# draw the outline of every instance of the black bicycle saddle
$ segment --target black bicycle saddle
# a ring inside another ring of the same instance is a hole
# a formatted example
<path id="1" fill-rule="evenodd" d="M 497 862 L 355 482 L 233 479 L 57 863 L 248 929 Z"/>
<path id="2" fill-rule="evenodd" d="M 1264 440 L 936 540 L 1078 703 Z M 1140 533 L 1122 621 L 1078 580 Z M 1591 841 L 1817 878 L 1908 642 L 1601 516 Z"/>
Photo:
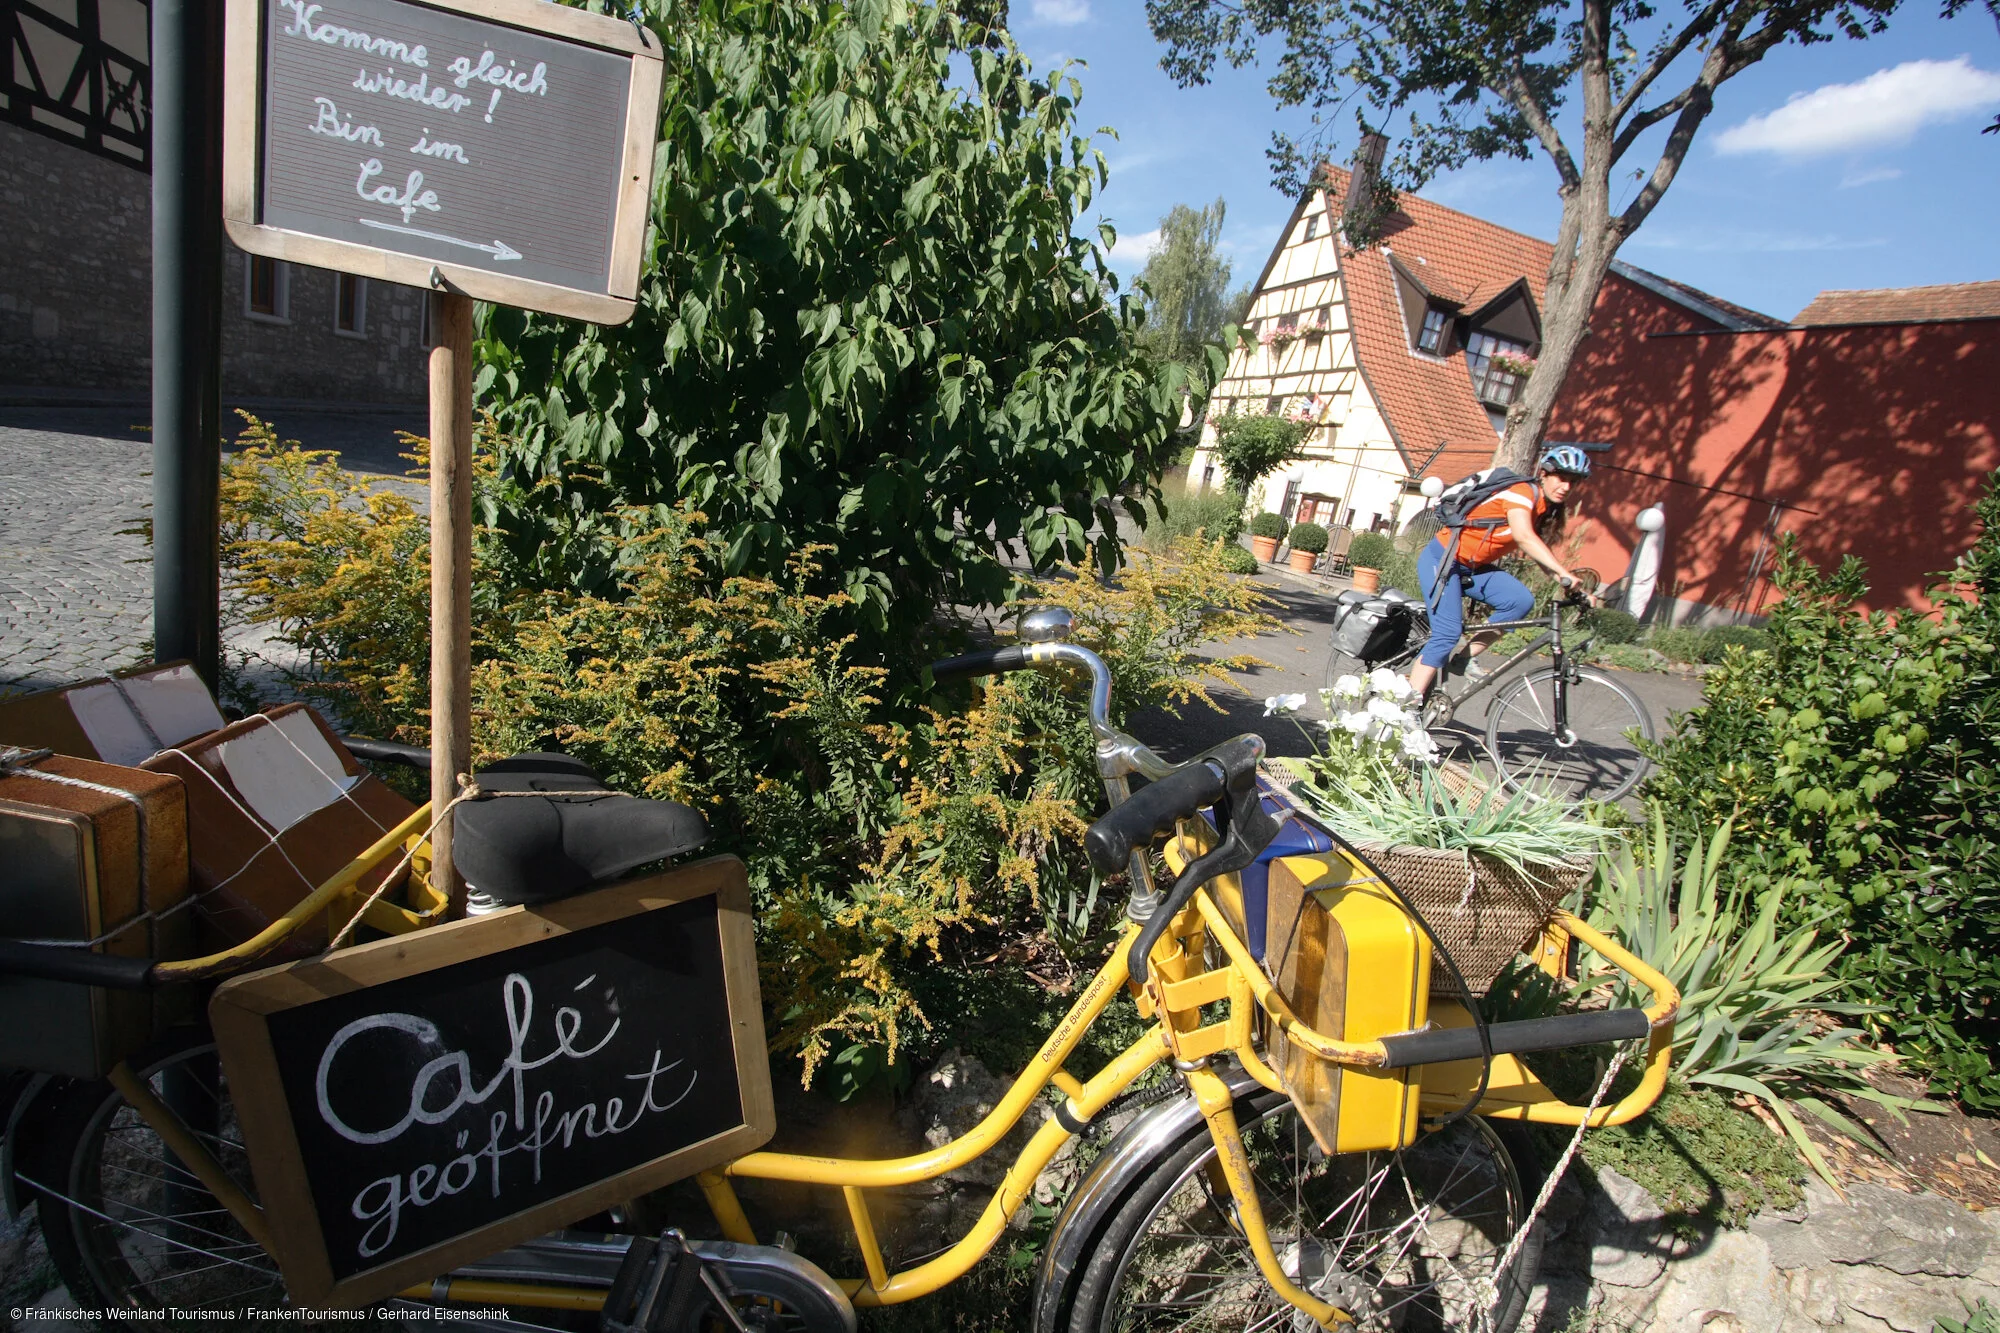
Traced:
<path id="1" fill-rule="evenodd" d="M 644 799 L 611 791 L 585 763 L 557 753 L 525 753 L 496 762 L 475 774 L 479 786 L 488 793 L 543 793 L 540 799 L 521 795 L 493 795 L 463 803 L 453 812 L 453 861 L 469 885 L 496 901 L 509 904 L 538 902 L 567 896 L 611 882 L 635 867 L 700 847 L 710 836 L 704 820 L 694 809 L 675 802 Z"/>

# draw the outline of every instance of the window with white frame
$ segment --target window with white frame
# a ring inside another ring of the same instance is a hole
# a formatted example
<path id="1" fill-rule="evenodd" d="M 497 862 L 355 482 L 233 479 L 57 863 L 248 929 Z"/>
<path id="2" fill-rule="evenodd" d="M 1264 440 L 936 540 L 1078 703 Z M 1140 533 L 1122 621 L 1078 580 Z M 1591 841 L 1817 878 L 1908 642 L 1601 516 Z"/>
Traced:
<path id="1" fill-rule="evenodd" d="M 266 256 L 250 255 L 246 257 L 245 314 L 253 320 L 278 323 L 289 322 L 289 265 Z"/>
<path id="2" fill-rule="evenodd" d="M 1310 241 L 1315 238 L 1320 218 L 1315 214 L 1306 218 L 1303 240 Z"/>
<path id="3" fill-rule="evenodd" d="M 1442 355 L 1448 329 L 1448 315 L 1441 309 L 1431 307 L 1426 309 L 1417 341 L 1418 350 L 1435 355 Z"/>
<path id="4" fill-rule="evenodd" d="M 340 335 L 357 338 L 366 337 L 366 308 L 367 288 L 365 279 L 353 274 L 337 273 L 335 277 L 335 302 L 334 331 Z"/>

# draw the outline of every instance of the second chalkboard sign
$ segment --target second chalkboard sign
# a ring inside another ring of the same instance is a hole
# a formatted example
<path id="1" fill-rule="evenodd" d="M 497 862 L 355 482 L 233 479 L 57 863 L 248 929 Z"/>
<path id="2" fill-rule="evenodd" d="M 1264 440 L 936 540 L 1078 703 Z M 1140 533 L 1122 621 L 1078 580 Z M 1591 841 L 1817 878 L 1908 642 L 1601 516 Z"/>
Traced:
<path id="1" fill-rule="evenodd" d="M 229 0 L 225 149 L 225 219 L 233 240 L 254 253 L 423 286 L 441 283 L 481 299 L 611 323 L 627 317 L 636 288 L 662 72 L 659 42 L 642 26 L 539 0 Z"/>
<path id="2" fill-rule="evenodd" d="M 280 1263 L 293 1299 L 307 1305 L 364 1303 L 753 1149 L 772 1133 L 772 1111 L 741 862 L 718 857 L 649 879 L 534 908 L 517 908 L 230 981 L 212 999 L 211 1017 Z"/>

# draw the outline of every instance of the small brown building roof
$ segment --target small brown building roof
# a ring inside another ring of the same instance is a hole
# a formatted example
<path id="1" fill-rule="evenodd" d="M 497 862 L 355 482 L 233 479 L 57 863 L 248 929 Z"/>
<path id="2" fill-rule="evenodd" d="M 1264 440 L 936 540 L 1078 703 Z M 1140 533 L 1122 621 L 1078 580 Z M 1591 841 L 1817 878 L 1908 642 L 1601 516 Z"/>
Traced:
<path id="1" fill-rule="evenodd" d="M 1798 326 L 1886 323 L 1932 322 L 2000 317 L 2000 280 L 1894 289 L 1854 290 L 1831 290 L 1820 293 L 1792 322 Z"/>

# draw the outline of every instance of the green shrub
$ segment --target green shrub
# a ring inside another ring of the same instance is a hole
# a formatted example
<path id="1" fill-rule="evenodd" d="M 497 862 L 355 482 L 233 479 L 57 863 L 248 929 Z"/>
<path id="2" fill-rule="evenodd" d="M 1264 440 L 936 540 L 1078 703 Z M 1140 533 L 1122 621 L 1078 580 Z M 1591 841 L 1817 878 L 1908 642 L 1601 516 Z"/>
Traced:
<path id="1" fill-rule="evenodd" d="M 1750 651 L 1769 648 L 1770 636 L 1765 630 L 1750 626 L 1732 625 L 1711 628 L 1703 634 L 1698 649 L 1699 660 L 1706 664 L 1718 664 L 1725 660 L 1729 649 L 1734 648 Z"/>
<path id="2" fill-rule="evenodd" d="M 780 579 L 727 578 L 705 520 L 685 508 L 622 511 L 616 596 L 506 583 L 517 566 L 495 555 L 490 531 L 475 542 L 474 747 L 477 762 L 522 750 L 559 750 L 586 760 L 618 788 L 688 802 L 711 823 L 711 850 L 740 854 L 750 869 L 770 1038 L 776 1052 L 852 1078 L 891 1066 L 900 1049 L 952 1040 L 957 1013 L 928 1014 L 916 997 L 948 975 L 986 974 L 996 953 L 1073 963 L 1067 948 L 1095 961 L 1117 916 L 1116 892 L 1099 892 L 1078 840 L 1100 802 L 1093 743 L 1075 673 L 1022 672 L 987 682 L 979 697 L 889 695 L 885 668 L 855 661 L 853 636 L 839 628 L 845 593 L 813 593 L 823 549 L 802 551 Z M 227 576 L 257 622 L 310 655 L 297 686 L 384 736 L 420 744 L 428 740 L 428 549 L 421 516 L 391 488 L 372 489 L 319 456 L 276 448 L 268 429 L 224 463 L 223 522 Z M 1223 573 L 1221 543 L 1188 542 L 1168 560 L 1138 559 L 1111 585 L 1076 567 L 1041 590 L 1042 600 L 1072 609 L 1079 639 L 1103 655 L 1115 675 L 1114 721 L 1133 710 L 1197 705 L 1249 657 L 1209 660 L 1202 647 L 1270 629 L 1254 585 Z M 931 646 L 912 642 L 904 652 L 920 664 Z"/>
<path id="3" fill-rule="evenodd" d="M 1287 520 L 1283 516 L 1266 510 L 1256 515 L 1250 526 L 1251 535 L 1271 539 L 1283 540 L 1288 530 Z"/>
<path id="4" fill-rule="evenodd" d="M 1149 550 L 1165 554 L 1190 537 L 1207 542 L 1235 543 L 1243 529 L 1243 496 L 1227 487 L 1203 491 L 1191 487 L 1176 495 L 1159 497 L 1152 520 L 1146 526 L 1144 543 Z"/>
<path id="5" fill-rule="evenodd" d="M 1658 626 L 1647 632 L 1643 639 L 1644 645 L 1659 652 L 1671 661 L 1684 664 L 1693 664 L 1700 661 L 1705 632 L 1697 628 L 1674 626 Z"/>
<path id="6" fill-rule="evenodd" d="M 1294 526 L 1290 532 L 1291 550 L 1317 554 L 1324 552 L 1329 545 L 1329 535 L 1327 529 L 1317 523 L 1303 522 Z"/>
<path id="7" fill-rule="evenodd" d="M 1853 604 L 1865 587 L 1861 564 L 1851 557 L 1830 575 L 1801 560 L 1789 540 L 1782 545 L 1774 581 L 1783 595 L 1768 623 L 1769 651 L 1731 654 L 1706 678 L 1706 703 L 1652 750 L 1658 767 L 1647 788 L 1689 834 L 1736 814 L 1731 873 L 1755 889 L 1780 888 L 1802 916 L 1820 918 L 1851 941 L 1837 966 L 1855 997 L 1883 1007 L 1870 1021 L 1905 1056 L 1932 1075 L 1932 1087 L 1980 1108 L 2000 1107 L 2000 831 L 2000 482 L 1979 503 L 1979 541 L 1932 595 L 1933 613 L 1861 613 Z"/>
<path id="8" fill-rule="evenodd" d="M 1363 567 L 1381 570 L 1389 563 L 1396 553 L 1394 543 L 1391 538 L 1381 533 L 1364 532 L 1355 534 L 1347 554 L 1349 562 L 1353 567 Z"/>
<path id="9" fill-rule="evenodd" d="M 1622 645 L 1634 643 L 1639 637 L 1639 622 L 1630 613 L 1611 607 L 1600 607 L 1589 612 L 1583 617 L 1582 626 L 1600 645 Z"/>
<path id="10" fill-rule="evenodd" d="M 1254 484 L 1282 464 L 1297 457 L 1310 428 L 1306 423 L 1269 415 L 1227 415 L 1216 422 L 1215 455 L 1232 488 L 1246 495 Z"/>
<path id="11" fill-rule="evenodd" d="M 1381 574 L 1381 584 L 1384 589 L 1395 588 L 1414 597 L 1422 597 L 1423 593 L 1419 585 L 1417 559 L 1416 555 L 1398 548 L 1379 567 Z"/>
<path id="12" fill-rule="evenodd" d="M 1243 575 L 1257 573 L 1260 567 L 1258 561 L 1250 551 L 1238 545 L 1225 545 L 1220 554 L 1221 568 L 1227 573 Z"/>

